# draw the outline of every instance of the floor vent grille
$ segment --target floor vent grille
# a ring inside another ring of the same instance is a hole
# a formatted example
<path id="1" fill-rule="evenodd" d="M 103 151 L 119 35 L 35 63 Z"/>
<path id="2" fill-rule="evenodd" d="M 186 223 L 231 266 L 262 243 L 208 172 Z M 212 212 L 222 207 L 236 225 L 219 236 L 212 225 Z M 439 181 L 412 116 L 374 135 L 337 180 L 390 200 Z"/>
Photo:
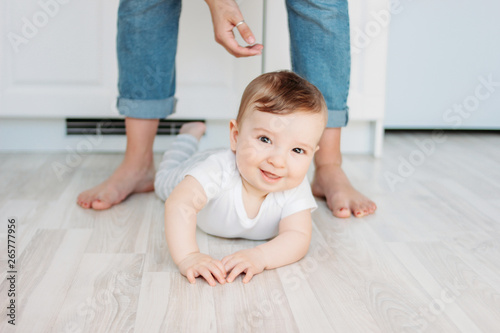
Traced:
<path id="1" fill-rule="evenodd" d="M 66 118 L 66 135 L 126 135 L 125 126 L 125 119 L 110 118 L 108 119 L 98 118 Z M 161 119 L 158 128 L 157 135 L 177 135 L 182 125 L 188 122 L 205 122 L 205 120 L 183 119 Z"/>

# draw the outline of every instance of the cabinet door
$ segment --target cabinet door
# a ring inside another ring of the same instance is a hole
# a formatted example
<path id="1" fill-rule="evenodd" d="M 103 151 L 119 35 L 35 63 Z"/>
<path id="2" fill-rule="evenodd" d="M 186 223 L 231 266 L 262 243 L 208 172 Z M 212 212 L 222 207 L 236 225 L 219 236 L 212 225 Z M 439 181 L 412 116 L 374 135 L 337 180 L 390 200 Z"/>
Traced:
<path id="1" fill-rule="evenodd" d="M 262 57 L 258 56 L 247 58 L 236 58 L 231 55 L 220 45 L 215 42 L 209 7 L 202 1 L 187 0 L 183 2 L 183 9 L 181 17 L 177 59 L 177 111 L 173 118 L 184 118 L 227 119 L 236 117 L 241 96 L 246 85 L 257 76 L 262 73 Z M 259 43 L 262 43 L 263 11 L 263 0 L 247 0 L 238 2 L 245 19 Z M 236 36 L 241 45 L 246 45 L 235 32 Z"/>
<path id="2" fill-rule="evenodd" d="M 69 117 L 106 117 L 118 115 L 115 106 L 117 94 L 117 68 L 115 44 L 118 0 L 91 0 L 79 1 L 57 0 L 0 1 L 0 13 L 1 17 L 0 32 L 3 37 L 0 46 L 0 117 L 58 118 Z M 180 27 L 179 45 L 177 57 L 178 99 L 177 112 L 173 117 L 226 119 L 235 115 L 243 88 L 251 79 L 261 73 L 261 58 L 235 59 L 214 41 L 212 25 L 208 6 L 202 1 L 184 1 Z M 240 5 L 258 40 L 262 40 L 262 22 L 263 0 L 255 1 L 240 1 Z"/>
<path id="3" fill-rule="evenodd" d="M 45 1 L 25 0 L 23 1 L 1 1 L 0 10 L 3 16 L 1 27 L 2 38 L 0 63 L 2 75 L 0 77 L 0 116 L 17 117 L 56 117 L 97 115 L 102 116 L 115 115 L 114 105 L 117 75 L 115 55 L 116 15 L 118 0 L 101 1 L 97 0 L 76 1 L 60 0 Z"/>

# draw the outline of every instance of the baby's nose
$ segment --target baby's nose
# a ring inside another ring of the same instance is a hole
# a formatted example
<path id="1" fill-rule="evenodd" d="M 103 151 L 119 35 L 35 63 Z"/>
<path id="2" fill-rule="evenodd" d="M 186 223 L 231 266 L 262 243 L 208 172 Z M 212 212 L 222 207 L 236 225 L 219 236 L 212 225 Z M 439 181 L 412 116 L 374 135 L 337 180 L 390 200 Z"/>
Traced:
<path id="1" fill-rule="evenodd" d="M 269 156 L 268 161 L 270 164 L 277 168 L 282 168 L 285 166 L 286 162 L 286 157 L 284 153 L 280 150 L 276 150 L 278 151 L 275 151 Z"/>

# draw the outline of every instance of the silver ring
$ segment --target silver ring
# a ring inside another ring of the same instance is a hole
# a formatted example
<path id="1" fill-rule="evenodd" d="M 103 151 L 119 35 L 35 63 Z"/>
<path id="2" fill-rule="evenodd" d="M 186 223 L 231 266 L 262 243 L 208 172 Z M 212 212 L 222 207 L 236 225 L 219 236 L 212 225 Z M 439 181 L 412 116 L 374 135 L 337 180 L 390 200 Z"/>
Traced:
<path id="1" fill-rule="evenodd" d="M 243 20 L 239 22 L 235 25 L 235 29 L 236 28 L 240 25 L 246 22 L 244 21 L 246 20 Z"/>

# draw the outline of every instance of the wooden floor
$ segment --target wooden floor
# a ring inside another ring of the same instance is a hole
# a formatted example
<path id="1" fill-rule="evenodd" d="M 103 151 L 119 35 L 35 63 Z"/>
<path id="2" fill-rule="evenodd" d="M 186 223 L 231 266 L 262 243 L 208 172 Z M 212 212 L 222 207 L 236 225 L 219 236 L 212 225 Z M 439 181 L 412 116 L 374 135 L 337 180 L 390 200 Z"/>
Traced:
<path id="1" fill-rule="evenodd" d="M 383 159 L 364 156 L 344 156 L 344 168 L 356 186 L 377 202 L 378 209 L 375 215 L 361 219 L 339 219 L 332 217 L 322 199 L 314 215 L 313 240 L 307 257 L 295 264 L 262 273 L 245 286 L 239 277 L 234 283 L 212 287 L 200 279 L 193 286 L 179 273 L 168 254 L 163 231 L 163 204 L 153 193 L 134 195 L 117 207 L 101 212 L 81 209 L 74 202 L 79 192 L 105 179 L 120 162 L 121 155 L 0 154 L 1 270 L 7 272 L 7 225 L 9 216 L 16 218 L 16 332 L 355 332 L 500 332 L 500 134 L 447 134 L 433 137 L 430 133 L 387 134 Z M 254 241 L 221 239 L 198 232 L 200 249 L 217 258 L 259 244 Z M 13 332 L 6 315 L 10 282 L 3 278 L 0 286 L 1 332 Z"/>

